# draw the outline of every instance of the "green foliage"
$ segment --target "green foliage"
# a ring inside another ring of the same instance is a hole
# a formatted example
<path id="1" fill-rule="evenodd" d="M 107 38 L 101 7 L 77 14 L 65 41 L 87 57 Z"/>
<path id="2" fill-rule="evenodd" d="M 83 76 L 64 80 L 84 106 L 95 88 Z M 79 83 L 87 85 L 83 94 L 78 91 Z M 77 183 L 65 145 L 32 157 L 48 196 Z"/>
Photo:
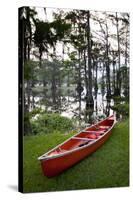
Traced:
<path id="1" fill-rule="evenodd" d="M 112 96 L 112 97 L 116 103 L 124 102 L 128 100 L 126 97 L 116 96 Z"/>
<path id="2" fill-rule="evenodd" d="M 32 133 L 31 125 L 30 121 L 31 115 L 29 111 L 25 111 L 24 114 L 24 135 L 31 135 Z"/>
<path id="3" fill-rule="evenodd" d="M 63 21 L 65 20 L 58 19 L 54 21 L 51 23 L 51 28 L 55 28 L 54 29 L 56 33 L 55 38 L 56 36 L 57 41 L 58 40 L 64 39 L 65 34 L 69 34 L 69 31 L 71 27 L 71 24 L 68 24 Z"/>
<path id="4" fill-rule="evenodd" d="M 38 114 L 43 114 L 44 112 L 45 111 L 40 108 L 37 108 L 33 109 L 30 113 L 30 118 L 32 118 L 36 116 Z"/>
<path id="5" fill-rule="evenodd" d="M 40 114 L 37 118 L 38 119 L 32 119 L 31 121 L 32 133 L 35 134 L 53 133 L 55 131 L 60 131 L 64 132 L 69 130 L 73 128 L 73 125 L 71 120 L 56 113 L 44 113 Z"/>
<path id="6" fill-rule="evenodd" d="M 119 114 L 122 114 L 124 118 L 125 117 L 128 117 L 129 113 L 129 101 L 128 97 L 114 96 L 113 95 L 114 105 L 115 106 L 110 106 L 111 109 L 115 111 Z"/>
<path id="7" fill-rule="evenodd" d="M 51 30 L 50 23 L 41 21 L 38 21 L 36 24 L 36 30 L 34 34 L 34 41 L 36 45 L 39 49 L 40 53 L 44 52 L 43 51 L 47 52 L 48 50 L 48 45 L 53 46 L 54 46 L 55 39 L 51 37 L 53 37 L 53 34 Z"/>
<path id="8" fill-rule="evenodd" d="M 24 67 L 24 79 L 27 80 L 33 80 L 31 81 L 36 80 L 37 72 L 37 68 L 38 62 L 30 60 L 29 60 L 25 62 Z"/>
<path id="9" fill-rule="evenodd" d="M 124 116 L 128 116 L 129 114 L 129 104 L 127 103 L 123 103 L 125 104 L 117 104 L 113 106 L 111 106 L 112 109 L 118 112 L 118 113 L 123 115 Z"/>
<path id="10" fill-rule="evenodd" d="M 50 46 L 54 47 L 57 41 L 58 40 L 62 40 L 64 38 L 65 34 L 68 34 L 71 27 L 71 24 L 68 24 L 64 22 L 60 19 L 58 19 L 54 21 L 50 23 L 51 22 L 47 22 L 39 21 L 36 23 L 36 30 L 34 36 L 34 40 L 36 45 L 39 49 L 40 53 L 44 52 L 42 51 L 48 52 L 48 50 L 49 46 Z"/>

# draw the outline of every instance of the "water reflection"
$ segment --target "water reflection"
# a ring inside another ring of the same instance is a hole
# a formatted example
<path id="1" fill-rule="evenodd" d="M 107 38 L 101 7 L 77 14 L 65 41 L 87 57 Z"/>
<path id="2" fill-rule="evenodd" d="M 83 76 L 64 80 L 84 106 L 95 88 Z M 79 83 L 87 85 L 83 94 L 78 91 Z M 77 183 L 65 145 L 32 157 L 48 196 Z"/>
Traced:
<path id="1" fill-rule="evenodd" d="M 113 106 L 114 104 L 114 103 L 113 99 L 107 99 L 104 97 L 99 93 L 100 94 L 95 95 L 94 102 L 94 109 L 89 109 L 88 114 L 88 121 L 85 122 L 91 123 L 99 119 L 100 118 L 104 118 L 112 114 L 113 114 L 114 111 L 112 110 L 110 106 Z"/>
<path id="2" fill-rule="evenodd" d="M 93 107 L 88 108 L 87 106 L 86 108 L 86 101 L 83 95 L 81 99 L 80 98 L 80 103 L 78 98 L 76 102 L 75 99 L 75 98 L 69 96 L 69 103 L 68 101 L 68 97 L 62 98 L 62 107 L 60 111 L 60 114 L 71 119 L 75 119 L 77 122 L 79 126 L 86 124 L 91 124 L 95 121 L 102 119 L 114 113 L 114 110 L 111 108 L 121 102 L 116 101 L 115 102 L 113 98 L 108 99 L 106 98 L 106 94 L 102 94 L 99 90 L 97 93 L 98 94 L 93 95 L 94 100 L 94 104 Z M 117 111 L 116 114 L 117 119 L 119 119 L 122 117 Z M 47 111 L 52 111 L 52 108 L 48 107 Z M 45 106 L 43 105 L 40 106 L 42 107 L 40 108 L 45 109 Z"/>
<path id="3" fill-rule="evenodd" d="M 65 116 L 71 118 L 77 118 L 78 121 L 79 119 L 79 124 L 88 123 L 86 124 L 90 123 L 90 124 L 95 120 L 102 117 L 104 118 L 112 114 L 113 114 L 114 111 L 109 107 L 114 105 L 114 100 L 112 99 L 106 99 L 106 95 L 103 96 L 99 91 L 94 97 L 94 104 L 93 108 L 92 105 L 90 108 L 86 107 L 86 102 L 84 98 L 83 97 L 80 103 L 80 107 L 79 104 L 79 102 L 74 102 L 74 100 L 71 96 L 69 99 L 71 103 L 70 104 L 65 111 L 60 114 L 63 116 Z"/>

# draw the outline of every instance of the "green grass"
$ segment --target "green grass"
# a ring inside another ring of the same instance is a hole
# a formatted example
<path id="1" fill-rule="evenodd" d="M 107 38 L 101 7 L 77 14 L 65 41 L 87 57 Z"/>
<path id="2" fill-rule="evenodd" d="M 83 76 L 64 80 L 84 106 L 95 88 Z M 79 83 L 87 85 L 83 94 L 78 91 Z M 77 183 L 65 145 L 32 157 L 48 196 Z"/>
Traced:
<path id="1" fill-rule="evenodd" d="M 127 120 L 123 122 L 118 122 L 114 129 L 112 134 L 106 143 L 98 150 L 90 156 L 80 162 L 73 167 L 65 171 L 57 177 L 49 178 L 43 176 L 41 169 L 40 163 L 36 158 L 45 152 L 46 152 L 72 135 L 72 134 L 68 135 L 64 135 L 58 132 L 52 134 L 31 136 L 24 137 L 24 192 L 30 192 L 53 191 L 71 190 L 80 189 L 98 188 L 117 187 L 129 186 L 129 125 Z"/>

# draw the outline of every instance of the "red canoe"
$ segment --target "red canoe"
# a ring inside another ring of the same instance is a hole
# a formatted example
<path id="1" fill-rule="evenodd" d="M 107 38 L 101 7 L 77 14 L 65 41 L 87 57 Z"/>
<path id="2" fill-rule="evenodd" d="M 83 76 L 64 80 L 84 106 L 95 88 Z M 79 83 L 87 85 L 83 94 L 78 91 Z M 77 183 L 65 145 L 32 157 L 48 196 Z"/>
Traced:
<path id="1" fill-rule="evenodd" d="M 111 131 L 114 126 L 116 121 L 114 115 L 112 115 L 104 120 L 99 122 L 96 124 L 89 127 L 73 136 L 64 142 L 60 144 L 53 149 L 39 157 L 38 160 L 40 160 L 43 172 L 44 175 L 48 177 L 56 176 L 62 172 L 75 164 L 81 160 L 95 151 L 107 140 L 111 133 Z"/>

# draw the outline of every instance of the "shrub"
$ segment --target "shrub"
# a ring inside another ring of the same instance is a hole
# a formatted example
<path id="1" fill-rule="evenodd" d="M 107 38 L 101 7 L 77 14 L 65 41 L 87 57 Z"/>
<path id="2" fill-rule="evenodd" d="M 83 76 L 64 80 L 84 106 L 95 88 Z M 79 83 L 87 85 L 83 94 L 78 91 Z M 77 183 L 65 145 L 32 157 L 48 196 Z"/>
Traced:
<path id="1" fill-rule="evenodd" d="M 71 120 L 69 118 L 61 116 L 61 115 L 54 113 L 45 113 L 40 114 L 37 118 L 38 119 L 32 120 L 31 119 L 32 132 L 33 134 L 46 133 L 51 133 L 55 131 L 59 131 L 64 132 L 69 130 L 73 128 L 73 124 Z"/>
<path id="2" fill-rule="evenodd" d="M 129 104 L 127 103 L 123 103 L 125 104 L 119 104 L 112 106 L 111 105 L 111 109 L 112 109 L 118 112 L 118 113 L 123 115 L 124 116 L 128 116 L 129 114 Z"/>

